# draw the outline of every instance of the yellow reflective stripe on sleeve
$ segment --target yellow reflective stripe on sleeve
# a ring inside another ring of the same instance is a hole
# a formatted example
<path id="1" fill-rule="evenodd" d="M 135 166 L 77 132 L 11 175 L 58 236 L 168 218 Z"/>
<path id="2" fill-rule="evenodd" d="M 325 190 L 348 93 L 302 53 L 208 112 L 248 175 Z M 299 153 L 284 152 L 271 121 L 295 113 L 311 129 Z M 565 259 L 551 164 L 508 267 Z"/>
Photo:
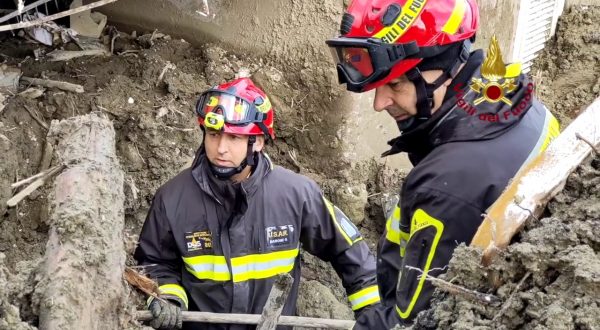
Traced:
<path id="1" fill-rule="evenodd" d="M 183 258 L 187 271 L 199 279 L 204 279 L 216 281 L 227 281 L 231 279 L 231 275 L 226 260 L 224 256 L 206 255 L 190 257 L 183 257 Z"/>
<path id="2" fill-rule="evenodd" d="M 272 277 L 281 273 L 286 273 L 292 270 L 295 264 L 295 260 L 299 253 L 299 248 L 294 249 L 261 254 L 254 254 L 231 258 L 232 273 L 230 271 L 224 256 L 207 255 L 201 256 L 183 258 L 187 271 L 199 279 L 205 280 L 222 281 L 228 281 L 233 279 L 234 283 L 254 279 L 262 279 Z"/>
<path id="3" fill-rule="evenodd" d="M 404 5 L 400 14 L 392 25 L 384 27 L 374 35 L 375 38 L 382 39 L 383 42 L 388 43 L 393 43 L 401 37 L 411 26 L 419 15 L 426 4 L 428 0 L 409 0 Z"/>
<path id="4" fill-rule="evenodd" d="M 451 35 L 455 34 L 463 20 L 466 7 L 465 0 L 456 0 L 455 5 L 450 17 L 441 30 L 446 33 Z"/>
<path id="5" fill-rule="evenodd" d="M 322 197 L 325 203 L 329 213 L 331 217 L 331 219 L 340 233 L 348 243 L 351 247 L 355 242 L 362 240 L 362 236 L 360 236 L 356 239 L 354 241 L 350 238 L 346 232 L 341 226 L 337 220 L 335 213 L 334 207 L 332 203 L 324 197 Z"/>
<path id="6" fill-rule="evenodd" d="M 404 257 L 406 244 L 409 238 L 409 233 L 404 232 L 400 228 L 401 210 L 399 206 L 396 206 L 392 214 L 388 219 L 386 223 L 386 239 L 391 242 L 400 245 L 400 253 L 401 257 Z"/>
<path id="7" fill-rule="evenodd" d="M 363 289 L 349 296 L 348 298 L 351 304 L 353 310 L 357 310 L 366 306 L 379 302 L 380 298 L 377 284 Z"/>
<path id="8" fill-rule="evenodd" d="M 177 284 L 167 284 L 159 286 L 159 290 L 160 294 L 176 296 L 184 302 L 186 308 L 187 310 L 188 304 L 188 300 L 187 295 L 183 287 Z"/>
<path id="9" fill-rule="evenodd" d="M 432 262 L 440 239 L 444 229 L 444 224 L 439 220 L 431 216 L 421 209 L 417 209 L 413 215 L 411 222 L 411 227 L 410 238 L 412 238 L 417 231 L 430 227 L 434 227 L 436 231 L 432 244 L 423 269 L 423 276 L 420 277 L 417 287 L 406 310 L 404 312 L 396 305 L 396 311 L 402 319 L 407 319 L 409 316 L 420 294 Z"/>
<path id="10" fill-rule="evenodd" d="M 387 219 L 386 224 L 386 239 L 391 242 L 400 245 L 400 219 L 401 211 L 399 206 L 396 206 L 392 213 L 392 215 Z"/>
<path id="11" fill-rule="evenodd" d="M 286 273 L 292 270 L 295 264 L 295 260 L 299 253 L 299 248 L 291 250 L 280 251 L 263 254 L 246 255 L 246 256 L 232 258 L 233 280 L 235 282 L 245 281 L 251 279 L 262 279 L 272 277 L 282 273 Z"/>

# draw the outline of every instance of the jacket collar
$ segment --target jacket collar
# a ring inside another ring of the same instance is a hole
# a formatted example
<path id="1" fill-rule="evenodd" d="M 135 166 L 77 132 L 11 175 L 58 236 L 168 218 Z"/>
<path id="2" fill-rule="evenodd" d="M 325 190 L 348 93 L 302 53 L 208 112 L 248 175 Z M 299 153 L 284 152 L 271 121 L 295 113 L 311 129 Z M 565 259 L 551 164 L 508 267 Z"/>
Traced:
<path id="1" fill-rule="evenodd" d="M 471 55 L 463 68 L 449 86 L 442 105 L 433 115 L 431 119 L 409 132 L 404 132 L 398 137 L 388 142 L 391 148 L 381 156 L 391 155 L 402 152 L 408 152 L 411 162 L 415 165 L 432 151 L 437 146 L 451 142 L 493 139 L 502 134 L 519 121 L 530 107 L 533 97 L 530 97 L 524 110 L 516 115 L 511 114 L 506 116 L 506 111 L 510 112 L 511 107 L 502 102 L 490 103 L 485 101 L 475 106 L 473 101 L 481 96 L 469 88 L 472 77 L 481 77 L 480 68 L 483 61 L 483 51 L 477 49 Z M 527 87 L 530 81 L 522 73 L 518 80 L 518 89 L 507 96 L 514 106 L 518 106 L 527 94 Z"/>
<path id="2" fill-rule="evenodd" d="M 258 155 L 258 161 L 249 178 L 243 181 L 239 184 L 236 184 L 228 180 L 224 181 L 221 181 L 217 179 L 213 180 L 208 176 L 212 176 L 209 166 L 209 162 L 206 156 L 203 146 L 201 146 L 196 153 L 195 159 L 192 163 L 191 170 L 193 178 L 204 192 L 218 200 L 220 200 L 215 192 L 222 191 L 224 187 L 216 187 L 221 184 L 241 187 L 246 198 L 250 198 L 258 189 L 261 186 L 263 178 L 270 173 L 273 168 L 273 165 L 270 159 L 265 153 L 261 152 Z"/>

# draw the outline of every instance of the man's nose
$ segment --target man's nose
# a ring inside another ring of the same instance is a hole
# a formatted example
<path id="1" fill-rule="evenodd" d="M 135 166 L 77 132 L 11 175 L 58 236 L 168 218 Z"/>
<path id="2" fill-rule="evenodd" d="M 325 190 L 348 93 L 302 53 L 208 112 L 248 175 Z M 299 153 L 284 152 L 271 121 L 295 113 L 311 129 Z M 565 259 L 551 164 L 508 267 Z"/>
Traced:
<path id="1" fill-rule="evenodd" d="M 393 104 L 393 100 L 392 99 L 385 90 L 386 86 L 384 86 L 376 88 L 375 95 L 373 103 L 373 107 L 376 112 L 380 112 L 384 110 L 389 106 Z"/>
<path id="2" fill-rule="evenodd" d="M 228 150 L 228 144 L 227 139 L 224 138 L 222 134 L 219 139 L 217 151 L 220 154 L 225 154 Z"/>

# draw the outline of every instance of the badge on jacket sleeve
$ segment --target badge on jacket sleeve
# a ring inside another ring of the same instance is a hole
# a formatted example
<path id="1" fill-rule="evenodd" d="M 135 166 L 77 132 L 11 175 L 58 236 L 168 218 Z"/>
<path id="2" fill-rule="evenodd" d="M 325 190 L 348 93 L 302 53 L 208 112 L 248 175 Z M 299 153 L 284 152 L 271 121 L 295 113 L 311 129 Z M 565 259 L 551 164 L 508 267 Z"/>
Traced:
<path id="1" fill-rule="evenodd" d="M 187 232 L 185 235 L 185 239 L 188 252 L 198 251 L 212 249 L 212 236 L 210 231 L 198 231 L 196 232 Z"/>
<path id="2" fill-rule="evenodd" d="M 283 226 L 273 226 L 265 227 L 267 240 L 267 247 L 271 248 L 276 247 L 285 246 L 291 243 L 293 231 L 294 231 L 294 225 L 285 225 Z"/>

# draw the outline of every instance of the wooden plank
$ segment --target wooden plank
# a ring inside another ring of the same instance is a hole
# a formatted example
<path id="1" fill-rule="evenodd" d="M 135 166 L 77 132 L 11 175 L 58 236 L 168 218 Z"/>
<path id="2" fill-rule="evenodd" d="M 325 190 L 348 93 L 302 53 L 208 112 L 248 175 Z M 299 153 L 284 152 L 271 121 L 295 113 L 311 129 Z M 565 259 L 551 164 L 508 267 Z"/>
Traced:
<path id="1" fill-rule="evenodd" d="M 221 323 L 222 324 L 258 324 L 262 315 L 254 314 L 238 314 L 220 313 L 200 312 L 182 311 L 183 322 Z M 305 317 L 289 316 L 279 316 L 278 325 L 285 326 L 292 326 L 310 328 L 333 329 L 352 329 L 356 321 L 348 320 L 325 319 Z M 152 315 L 150 311 L 137 311 L 136 315 L 138 321 L 148 321 L 152 319 Z"/>
<path id="2" fill-rule="evenodd" d="M 600 96 L 564 130 L 549 146 L 546 150 L 518 172 L 509 185 L 493 205 L 489 208 L 485 218 L 471 242 L 471 246 L 484 248 L 483 265 L 489 264 L 493 256 L 498 250 L 507 247 L 512 238 L 523 226 L 528 219 L 540 216 L 549 200 L 562 190 L 568 177 L 592 151 L 591 143 L 597 147 L 600 143 Z"/>
<path id="3" fill-rule="evenodd" d="M 281 314 L 294 280 L 289 274 L 285 273 L 277 275 L 277 276 L 267 300 L 257 327 L 257 330 L 276 330 L 278 319 Z"/>

